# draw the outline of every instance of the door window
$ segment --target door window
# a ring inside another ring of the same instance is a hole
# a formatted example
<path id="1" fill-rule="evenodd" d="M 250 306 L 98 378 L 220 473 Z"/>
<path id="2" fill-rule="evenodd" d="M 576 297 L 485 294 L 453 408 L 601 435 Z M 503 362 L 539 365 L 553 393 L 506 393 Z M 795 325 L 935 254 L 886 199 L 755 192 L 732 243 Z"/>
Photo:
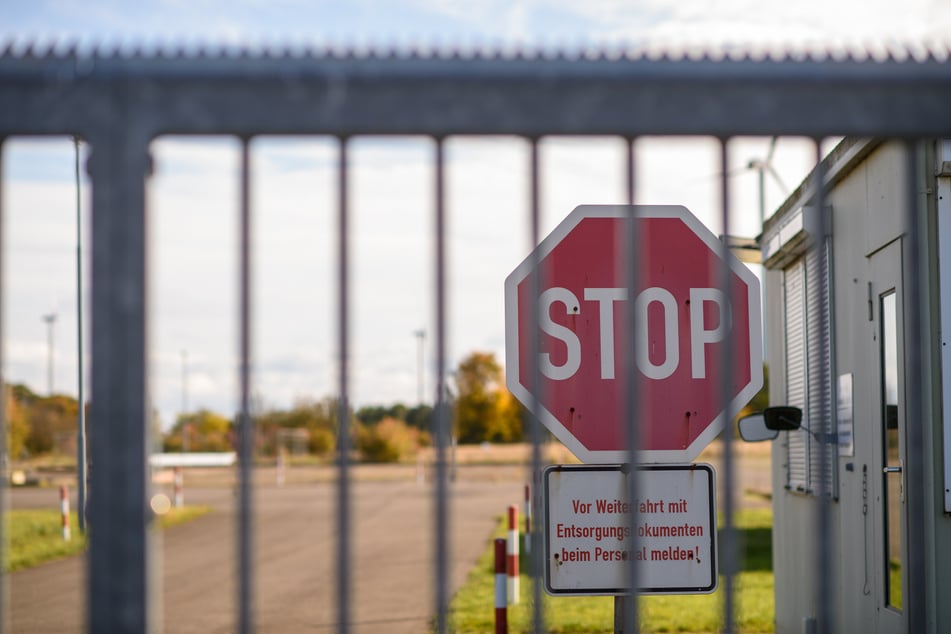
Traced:
<path id="1" fill-rule="evenodd" d="M 900 457 L 899 436 L 899 382 L 896 292 L 891 292 L 882 296 L 880 301 L 881 321 L 881 406 L 883 445 L 883 501 L 884 523 L 885 601 L 888 606 L 900 611 L 902 607 L 902 539 L 903 465 Z"/>

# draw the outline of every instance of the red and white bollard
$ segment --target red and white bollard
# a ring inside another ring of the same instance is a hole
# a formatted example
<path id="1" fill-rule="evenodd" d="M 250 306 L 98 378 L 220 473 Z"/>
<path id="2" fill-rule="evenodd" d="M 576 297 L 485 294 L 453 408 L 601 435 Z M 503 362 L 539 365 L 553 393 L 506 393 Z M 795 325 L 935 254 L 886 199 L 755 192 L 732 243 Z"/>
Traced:
<path id="1" fill-rule="evenodd" d="M 494 543 L 495 598 L 495 634 L 507 634 L 508 630 L 507 623 L 507 605 L 506 588 L 507 584 L 506 575 L 506 539 L 502 538 L 497 538 Z"/>
<path id="2" fill-rule="evenodd" d="M 519 603 L 519 542 L 518 519 L 518 509 L 516 505 L 511 505 L 508 509 L 508 518 L 507 563 L 506 567 L 508 578 L 508 604 L 513 605 Z"/>
<path id="3" fill-rule="evenodd" d="M 174 504 L 175 508 L 180 508 L 184 506 L 183 481 L 183 467 L 177 465 L 174 469 Z"/>
<path id="4" fill-rule="evenodd" d="M 526 554 L 531 554 L 531 518 L 532 514 L 531 493 L 531 488 L 529 484 L 526 484 L 524 489 L 525 493 L 524 507 L 525 519 L 524 541 Z"/>
<path id="5" fill-rule="evenodd" d="M 62 536 L 64 541 L 70 541 L 71 539 L 70 521 L 69 517 L 70 513 L 70 507 L 68 489 L 68 485 L 61 485 L 60 490 L 60 504 L 62 523 Z"/>

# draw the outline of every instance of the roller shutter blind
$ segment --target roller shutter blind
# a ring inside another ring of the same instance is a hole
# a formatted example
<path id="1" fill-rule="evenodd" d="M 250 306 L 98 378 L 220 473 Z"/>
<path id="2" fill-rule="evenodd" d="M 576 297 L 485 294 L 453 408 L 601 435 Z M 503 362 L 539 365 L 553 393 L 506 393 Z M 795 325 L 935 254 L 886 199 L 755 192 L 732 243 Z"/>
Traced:
<path id="1" fill-rule="evenodd" d="M 784 271 L 785 356 L 787 365 L 786 404 L 801 408 L 805 412 L 807 408 L 806 393 L 806 349 L 805 270 L 804 259 L 800 258 Z M 808 485 L 808 434 L 802 430 L 786 433 L 787 462 L 786 466 L 787 478 L 786 484 L 789 489 L 806 492 Z"/>
<path id="2" fill-rule="evenodd" d="M 822 491 L 826 494 L 832 494 L 833 464 L 836 446 L 828 444 L 823 445 L 834 431 L 832 426 L 831 353 L 831 317 L 829 313 L 830 300 L 828 272 L 828 254 L 826 249 L 813 249 L 806 254 L 806 304 L 808 409 L 803 411 L 806 424 L 819 438 L 804 432 L 807 437 L 810 466 L 807 488 L 810 492 Z M 823 474 L 821 462 L 825 460 L 825 484 L 821 482 Z"/>
<path id="3" fill-rule="evenodd" d="M 786 404 L 801 408 L 803 412 L 803 424 L 814 432 L 818 438 L 804 429 L 786 433 L 786 485 L 788 489 L 804 493 L 815 493 L 819 491 L 822 472 L 821 460 L 825 458 L 827 479 L 822 489 L 827 495 L 834 491 L 834 476 L 835 447 L 827 445 L 824 453 L 819 439 L 825 439 L 832 432 L 831 401 L 831 318 L 829 312 L 828 249 L 812 249 L 796 260 L 784 270 L 784 281 L 786 384 Z"/>

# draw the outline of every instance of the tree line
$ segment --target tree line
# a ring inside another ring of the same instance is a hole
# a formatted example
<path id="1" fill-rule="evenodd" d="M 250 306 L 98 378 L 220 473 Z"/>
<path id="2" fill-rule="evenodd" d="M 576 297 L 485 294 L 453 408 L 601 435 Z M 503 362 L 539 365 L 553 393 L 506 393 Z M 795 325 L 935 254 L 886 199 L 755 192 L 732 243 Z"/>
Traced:
<path id="1" fill-rule="evenodd" d="M 450 410 L 454 438 L 460 443 L 505 443 L 522 441 L 523 437 L 523 409 L 505 387 L 502 367 L 491 352 L 473 352 L 460 362 L 454 373 L 455 386 L 448 388 L 446 402 Z M 65 395 L 39 396 L 24 385 L 6 385 L 7 446 L 10 458 L 15 460 L 58 453 L 74 456 L 79 403 L 73 398 Z M 398 403 L 391 405 L 370 405 L 347 411 L 352 444 L 361 460 L 372 462 L 391 462 L 407 458 L 431 443 L 435 414 L 431 405 L 421 404 L 413 406 Z M 335 451 L 340 410 L 338 398 L 326 397 L 322 399 L 301 399 L 288 409 L 270 409 L 252 413 L 255 425 L 255 452 L 261 456 L 274 456 L 281 452 L 325 456 Z M 171 428 L 163 432 L 156 414 L 153 424 L 162 451 L 230 451 L 236 446 L 236 420 L 204 408 L 178 415 Z M 95 443 L 95 407 L 87 405 L 87 439 Z"/>

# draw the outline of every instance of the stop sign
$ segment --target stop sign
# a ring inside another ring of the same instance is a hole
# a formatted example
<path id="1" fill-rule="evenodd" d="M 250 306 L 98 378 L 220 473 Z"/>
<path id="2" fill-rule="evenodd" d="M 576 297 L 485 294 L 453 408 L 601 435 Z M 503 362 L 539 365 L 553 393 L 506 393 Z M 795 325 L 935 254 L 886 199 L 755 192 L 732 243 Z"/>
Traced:
<path id="1" fill-rule="evenodd" d="M 635 206 L 639 251 L 636 255 L 640 281 L 632 304 L 624 274 L 623 233 L 631 207 L 585 205 L 571 212 L 505 280 L 506 346 L 506 380 L 509 390 L 583 462 L 619 463 L 628 461 L 626 427 L 621 418 L 627 370 L 626 342 L 633 333 L 638 402 L 633 405 L 641 462 L 691 462 L 763 385 L 759 282 L 749 269 L 729 254 L 730 282 L 725 294 L 722 282 L 722 243 L 695 217 L 682 206 Z M 635 331 L 628 334 L 624 327 L 628 307 L 634 311 Z M 729 400 L 724 402 L 722 368 L 728 368 Z M 532 358 L 533 335 L 538 337 L 538 355 Z"/>

